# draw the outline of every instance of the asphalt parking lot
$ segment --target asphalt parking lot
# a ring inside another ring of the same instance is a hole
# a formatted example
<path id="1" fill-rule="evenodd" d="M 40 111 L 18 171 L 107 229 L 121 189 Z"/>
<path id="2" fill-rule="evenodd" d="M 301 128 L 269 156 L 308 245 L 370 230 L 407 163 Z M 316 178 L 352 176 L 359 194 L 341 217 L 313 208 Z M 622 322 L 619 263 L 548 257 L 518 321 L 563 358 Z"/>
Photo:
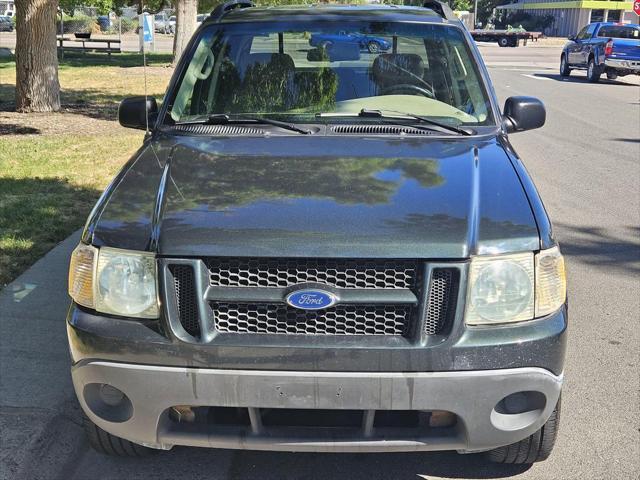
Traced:
<path id="1" fill-rule="evenodd" d="M 639 345 L 640 287 L 640 83 L 637 78 L 588 84 L 582 72 L 562 80 L 556 72 L 560 47 L 529 47 L 505 50 L 489 44 L 481 47 L 501 103 L 510 95 L 530 95 L 539 97 L 547 104 L 548 124 L 541 130 L 514 135 L 510 138 L 531 172 L 555 224 L 556 233 L 568 261 L 571 324 L 561 429 L 555 452 L 548 461 L 530 468 L 490 466 L 476 456 L 460 456 L 452 453 L 362 454 L 317 454 L 226 451 L 179 448 L 140 460 L 103 457 L 87 449 L 79 423 L 79 413 L 69 379 L 64 317 L 68 301 L 66 294 L 66 263 L 77 238 L 70 238 L 0 293 L 0 479 L 216 479 L 476 479 L 499 478 L 530 479 L 637 479 L 640 473 Z"/>

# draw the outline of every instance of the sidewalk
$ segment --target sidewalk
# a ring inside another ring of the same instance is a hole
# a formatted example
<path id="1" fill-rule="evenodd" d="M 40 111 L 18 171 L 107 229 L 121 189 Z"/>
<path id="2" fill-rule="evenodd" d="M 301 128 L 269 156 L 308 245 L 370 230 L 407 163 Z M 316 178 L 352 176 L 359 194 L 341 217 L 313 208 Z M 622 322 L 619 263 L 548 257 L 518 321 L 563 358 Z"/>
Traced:
<path id="1" fill-rule="evenodd" d="M 75 456 L 71 452 L 85 447 L 80 434 L 80 417 L 69 374 L 70 363 L 66 338 L 65 319 L 69 301 L 67 294 L 68 256 L 78 242 L 80 232 L 76 232 L 42 258 L 28 270 L 0 292 L 0 480 L 65 478 L 67 466 L 64 462 Z"/>

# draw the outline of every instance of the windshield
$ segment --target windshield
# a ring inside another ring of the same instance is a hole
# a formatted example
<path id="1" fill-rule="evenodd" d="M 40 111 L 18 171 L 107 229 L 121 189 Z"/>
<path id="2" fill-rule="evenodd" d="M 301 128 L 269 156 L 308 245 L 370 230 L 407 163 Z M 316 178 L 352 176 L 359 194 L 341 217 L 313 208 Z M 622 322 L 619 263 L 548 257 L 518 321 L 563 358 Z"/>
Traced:
<path id="1" fill-rule="evenodd" d="M 217 114 L 226 114 L 230 116 L 268 116 L 292 122 L 315 122 L 327 117 L 356 114 L 363 109 L 418 115 L 454 125 L 489 125 L 493 123 L 490 101 L 462 31 L 456 27 L 431 24 L 368 22 L 353 22 L 246 23 L 215 25 L 203 30 L 184 74 L 178 82 L 169 106 L 170 115 L 174 122 L 190 121 Z"/>
<path id="2" fill-rule="evenodd" d="M 633 26 L 629 26 L 613 25 L 611 26 L 604 26 L 599 30 L 598 35 L 600 37 L 606 37 L 624 39 L 640 39 L 640 29 Z"/>

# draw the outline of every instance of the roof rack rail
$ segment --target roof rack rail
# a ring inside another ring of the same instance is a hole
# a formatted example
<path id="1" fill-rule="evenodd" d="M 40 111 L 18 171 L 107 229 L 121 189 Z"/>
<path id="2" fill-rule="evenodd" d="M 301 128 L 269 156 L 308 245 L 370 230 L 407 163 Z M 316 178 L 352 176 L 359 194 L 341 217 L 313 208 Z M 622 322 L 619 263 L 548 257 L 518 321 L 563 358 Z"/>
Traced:
<path id="1" fill-rule="evenodd" d="M 227 13 L 235 9 L 240 9 L 247 8 L 256 6 L 251 1 L 247 0 L 231 0 L 217 6 L 211 13 L 210 16 L 211 20 L 217 21 L 221 20 Z"/>
<path id="2" fill-rule="evenodd" d="M 457 18 L 447 3 L 437 0 L 424 0 L 423 8 L 427 8 L 432 10 L 443 18 L 447 20 L 457 20 Z"/>

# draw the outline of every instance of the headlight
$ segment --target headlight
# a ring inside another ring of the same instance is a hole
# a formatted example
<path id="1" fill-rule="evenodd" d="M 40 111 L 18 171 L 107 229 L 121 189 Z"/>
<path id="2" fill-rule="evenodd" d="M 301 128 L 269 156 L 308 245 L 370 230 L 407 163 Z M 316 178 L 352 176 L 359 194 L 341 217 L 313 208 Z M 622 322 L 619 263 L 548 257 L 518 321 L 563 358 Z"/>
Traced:
<path id="1" fill-rule="evenodd" d="M 69 276 L 69 294 L 78 303 L 104 313 L 141 318 L 157 318 L 159 313 L 157 296 L 155 255 L 147 252 L 137 252 L 103 247 L 99 249 L 81 244 L 72 254 Z M 91 272 L 90 277 L 87 272 Z"/>
<path id="2" fill-rule="evenodd" d="M 95 269 L 97 253 L 97 249 L 89 245 L 79 244 L 72 253 L 70 262 L 69 273 L 69 282 L 68 289 L 69 295 L 78 304 L 91 308 L 95 307 L 93 286 L 94 286 Z"/>
<path id="3" fill-rule="evenodd" d="M 535 256 L 536 280 L 536 292 L 535 313 L 536 317 L 544 316 L 552 313 L 557 310 L 565 303 L 566 297 L 566 276 L 564 260 L 562 254 L 557 246 L 548 250 L 542 251 Z"/>
<path id="4" fill-rule="evenodd" d="M 479 325 L 509 323 L 524 321 L 550 314 L 559 309 L 566 299 L 566 283 L 563 259 L 558 248 L 541 251 L 539 254 L 527 253 L 489 257 L 477 257 L 472 259 L 469 276 L 469 282 L 465 318 L 466 324 Z"/>

